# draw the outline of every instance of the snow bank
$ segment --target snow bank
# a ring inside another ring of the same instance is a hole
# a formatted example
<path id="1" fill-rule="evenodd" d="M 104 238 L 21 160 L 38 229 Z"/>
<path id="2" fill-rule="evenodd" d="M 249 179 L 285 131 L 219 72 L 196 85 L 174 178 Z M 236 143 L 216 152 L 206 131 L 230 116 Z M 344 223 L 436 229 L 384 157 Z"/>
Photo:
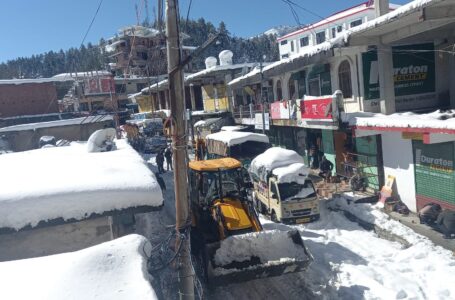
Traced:
<path id="1" fill-rule="evenodd" d="M 359 112 L 357 113 L 342 113 L 342 120 L 352 126 L 381 127 L 410 128 L 425 128 L 444 129 L 455 130 L 455 110 L 445 110 L 447 111 L 438 110 L 431 113 L 423 114 L 416 114 L 411 112 L 397 113 L 389 115 Z"/>
<path id="2" fill-rule="evenodd" d="M 309 173 L 309 168 L 307 167 L 302 163 L 294 163 L 287 166 L 277 168 L 273 169 L 272 173 L 277 176 L 277 179 L 279 183 L 287 183 L 296 182 L 300 184 L 304 184 L 307 177 Z"/>
<path id="3" fill-rule="evenodd" d="M 272 231 L 256 232 L 233 236 L 231 236 L 221 242 L 220 247 L 216 252 L 214 257 L 216 265 L 226 265 L 235 262 L 241 262 L 249 260 L 254 256 L 258 257 L 262 264 L 273 264 L 273 262 L 277 262 L 301 260 L 308 259 L 302 247 L 293 243 L 287 232 L 276 230 L 270 230 Z"/>
<path id="4" fill-rule="evenodd" d="M 251 163 L 249 171 L 253 174 L 257 176 L 262 180 L 266 181 L 266 177 L 273 169 L 282 167 L 297 163 L 303 164 L 303 158 L 296 152 L 292 150 L 289 150 L 278 147 L 272 147 L 267 150 L 263 153 L 255 157 Z"/>
<path id="5" fill-rule="evenodd" d="M 69 119 L 53 121 L 26 124 L 16 125 L 0 128 L 0 132 L 20 131 L 25 130 L 34 130 L 40 128 L 45 128 L 65 126 L 74 125 L 86 124 L 91 123 L 101 122 L 114 119 L 111 115 L 105 115 L 101 116 L 97 115 L 95 116 L 91 116 L 80 118 Z"/>
<path id="6" fill-rule="evenodd" d="M 137 235 L 129 235 L 121 238 L 79 251 L 37 258 L 5 262 L 0 262 L 0 281 L 2 285 L 0 292 L 0 299 L 38 299 L 57 300 L 64 299 L 68 300 L 91 299 L 158 299 L 148 280 L 149 276 L 146 269 L 147 257 L 150 251 L 149 243 L 144 237 Z"/>
<path id="7" fill-rule="evenodd" d="M 89 153 L 86 149 L 86 143 L 73 143 L 67 147 L 56 147 L 13 153 L 0 156 L 0 164 L 1 168 L 0 177 L 1 186 L 0 193 L 0 228 L 7 227 L 18 230 L 28 225 L 35 226 L 40 222 L 58 218 L 82 220 L 91 214 L 142 206 L 161 206 L 163 202 L 161 190 L 153 174 L 139 155 L 125 140 L 116 140 L 117 150 L 107 152 Z"/>
<path id="8" fill-rule="evenodd" d="M 200 120 L 196 122 L 193 126 L 194 128 L 201 127 L 205 126 L 206 125 L 206 121 L 204 120 Z"/>
<path id="9" fill-rule="evenodd" d="M 222 128 L 221 126 L 221 131 L 239 131 L 243 130 L 247 128 L 246 126 L 223 126 Z"/>
<path id="10" fill-rule="evenodd" d="M 266 143 L 269 143 L 269 139 L 267 135 L 261 134 L 248 132 L 230 131 L 222 131 L 207 135 L 206 138 L 207 141 L 213 140 L 214 141 L 219 141 L 227 145 L 227 146 L 231 146 L 244 143 L 250 141 Z"/>

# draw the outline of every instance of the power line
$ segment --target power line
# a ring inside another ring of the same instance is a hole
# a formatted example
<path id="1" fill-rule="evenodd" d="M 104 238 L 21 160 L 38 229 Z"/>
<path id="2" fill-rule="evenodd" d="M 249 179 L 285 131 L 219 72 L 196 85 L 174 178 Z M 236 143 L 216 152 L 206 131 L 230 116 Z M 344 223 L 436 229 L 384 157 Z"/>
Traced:
<path id="1" fill-rule="evenodd" d="M 95 20 L 97 16 L 101 6 L 104 0 L 100 0 L 99 4 L 93 17 L 88 28 L 87 29 L 87 30 L 82 40 L 81 45 L 82 46 L 85 41 L 86 38 Z"/>

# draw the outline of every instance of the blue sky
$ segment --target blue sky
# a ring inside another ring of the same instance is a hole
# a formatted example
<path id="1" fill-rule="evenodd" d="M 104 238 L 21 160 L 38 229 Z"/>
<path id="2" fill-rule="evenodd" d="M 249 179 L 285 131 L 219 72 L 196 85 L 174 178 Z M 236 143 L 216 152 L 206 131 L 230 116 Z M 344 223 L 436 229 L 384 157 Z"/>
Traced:
<path id="1" fill-rule="evenodd" d="M 1 34 L 0 55 L 0 63 L 13 58 L 73 47 L 78 47 L 98 5 L 98 0 L 0 0 L 0 30 Z M 225 22 L 229 31 L 236 36 L 247 37 L 256 35 L 278 25 L 295 25 L 296 23 L 287 5 L 281 0 L 193 0 L 190 18 L 195 18 L 203 17 L 216 25 L 221 21 Z M 98 15 L 85 42 L 97 43 L 101 37 L 107 38 L 113 36 L 119 27 L 136 23 L 135 3 L 141 8 L 142 0 L 104 0 Z M 363 0 L 293 0 L 302 6 L 318 15 L 325 16 L 348 7 L 361 3 Z M 319 20 L 319 18 L 301 9 L 297 9 L 302 24 L 311 23 Z M 180 0 L 180 14 L 186 17 L 189 0 Z M 149 0 L 150 17 L 153 18 L 152 8 L 156 5 L 157 0 Z M 396 0 L 392 3 L 403 4 L 409 2 L 409 0 Z M 142 19 L 146 13 L 142 11 Z"/>

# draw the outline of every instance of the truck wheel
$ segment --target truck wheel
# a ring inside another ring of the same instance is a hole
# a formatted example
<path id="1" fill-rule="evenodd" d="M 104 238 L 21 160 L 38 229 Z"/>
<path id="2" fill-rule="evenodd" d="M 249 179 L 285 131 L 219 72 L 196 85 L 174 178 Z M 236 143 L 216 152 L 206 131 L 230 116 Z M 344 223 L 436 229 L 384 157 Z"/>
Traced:
<path id="1" fill-rule="evenodd" d="M 275 211 L 272 211 L 271 215 L 271 219 L 273 222 L 278 223 L 278 221 Z"/>

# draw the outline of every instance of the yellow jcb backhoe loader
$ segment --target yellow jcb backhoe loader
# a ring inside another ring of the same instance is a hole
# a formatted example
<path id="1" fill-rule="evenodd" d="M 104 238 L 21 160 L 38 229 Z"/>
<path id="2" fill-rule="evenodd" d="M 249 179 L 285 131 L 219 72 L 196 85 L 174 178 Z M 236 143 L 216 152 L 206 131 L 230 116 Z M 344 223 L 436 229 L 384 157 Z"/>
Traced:
<path id="1" fill-rule="evenodd" d="M 190 176 L 190 193 L 192 216 L 191 242 L 192 254 L 196 261 L 198 275 L 206 282 L 212 285 L 224 284 L 280 275 L 286 273 L 302 271 L 312 262 L 312 256 L 304 245 L 298 230 L 284 231 L 273 230 L 264 231 L 252 203 L 247 198 L 247 192 L 243 185 L 241 163 L 233 158 L 222 158 L 220 159 L 193 161 L 189 162 Z"/>

